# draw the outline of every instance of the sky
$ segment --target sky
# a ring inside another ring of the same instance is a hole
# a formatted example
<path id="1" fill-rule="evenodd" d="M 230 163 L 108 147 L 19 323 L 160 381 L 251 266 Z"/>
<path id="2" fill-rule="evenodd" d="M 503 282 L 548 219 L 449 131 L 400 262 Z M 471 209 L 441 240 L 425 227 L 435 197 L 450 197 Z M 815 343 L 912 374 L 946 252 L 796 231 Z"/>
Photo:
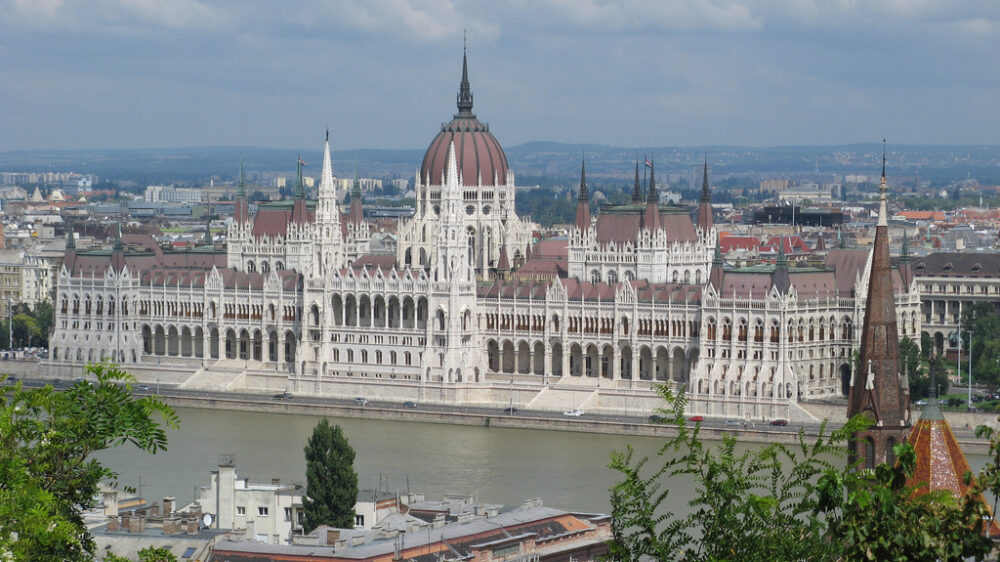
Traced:
<path id="1" fill-rule="evenodd" d="M 1000 2 L 993 0 L 487 0 L 483 1 L 397 0 L 207 1 L 197 0 L 0 0 L 0 150 L 250 146 L 316 150 L 329 126 L 333 148 L 424 148 L 453 113 L 461 69 L 463 34 L 467 29 L 469 71 L 477 113 L 504 146 L 539 140 L 634 147 L 735 145 L 740 146 L 828 145 L 889 139 L 895 144 L 1000 144 Z"/>

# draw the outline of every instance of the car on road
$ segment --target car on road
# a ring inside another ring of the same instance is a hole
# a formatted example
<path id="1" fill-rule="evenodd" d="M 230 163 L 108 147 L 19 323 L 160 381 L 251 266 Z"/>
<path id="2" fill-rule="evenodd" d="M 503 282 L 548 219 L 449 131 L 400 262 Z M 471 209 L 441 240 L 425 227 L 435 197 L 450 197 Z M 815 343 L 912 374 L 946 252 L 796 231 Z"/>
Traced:
<path id="1" fill-rule="evenodd" d="M 921 399 L 917 401 L 916 400 L 915 405 L 920 406 L 925 406 L 927 403 L 927 401 L 923 399 Z"/>
<path id="2" fill-rule="evenodd" d="M 52 385 L 55 387 L 59 387 L 63 386 L 64 382 L 60 379 L 56 379 L 52 381 Z"/>
<path id="3" fill-rule="evenodd" d="M 694 415 L 696 416 L 692 416 L 687 420 L 694 422 L 702 422 L 704 421 L 704 417 L 700 415 Z"/>
<path id="4" fill-rule="evenodd" d="M 354 403 L 363 407 L 367 405 L 368 401 L 366 398 L 362 397 L 356 397 L 353 401 L 355 402 Z"/>
<path id="5" fill-rule="evenodd" d="M 19 379 L 17 377 L 13 376 L 8 376 L 5 380 L 10 383 L 14 383 L 18 382 Z"/>
<path id="6" fill-rule="evenodd" d="M 144 385 L 139 385 L 134 388 L 139 391 L 148 391 L 149 389 L 149 387 L 148 386 L 143 384 Z"/>
<path id="7" fill-rule="evenodd" d="M 518 412 L 518 410 L 516 407 L 508 406 L 503 409 L 503 412 L 507 414 L 514 414 Z"/>
<path id="8" fill-rule="evenodd" d="M 772 421 L 771 420 L 770 425 L 775 426 L 787 426 L 788 423 L 787 420 L 781 419 L 776 419 Z"/>
<path id="9" fill-rule="evenodd" d="M 579 417 L 583 415 L 584 413 L 581 409 L 577 408 L 574 409 L 566 411 L 564 411 L 563 414 L 565 416 Z"/>
<path id="10" fill-rule="evenodd" d="M 276 400 L 288 400 L 294 397 L 293 396 L 292 394 L 288 392 L 284 392 L 275 395 L 272 397 Z"/>
<path id="11" fill-rule="evenodd" d="M 668 420 L 663 416 L 654 414 L 648 417 L 648 422 L 652 424 L 659 424 L 664 423 Z"/>
<path id="12" fill-rule="evenodd" d="M 736 420 L 726 420 L 725 423 L 726 426 L 739 426 L 740 422 Z"/>
<path id="13" fill-rule="evenodd" d="M 415 402 L 411 401 L 406 401 L 402 404 L 404 408 L 417 408 L 417 404 Z"/>

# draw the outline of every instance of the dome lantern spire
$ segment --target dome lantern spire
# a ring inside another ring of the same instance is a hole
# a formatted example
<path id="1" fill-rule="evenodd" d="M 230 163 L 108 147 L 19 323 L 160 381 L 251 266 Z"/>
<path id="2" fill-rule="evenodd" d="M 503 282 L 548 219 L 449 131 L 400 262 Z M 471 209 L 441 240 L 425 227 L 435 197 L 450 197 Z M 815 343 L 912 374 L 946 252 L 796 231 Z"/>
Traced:
<path id="1" fill-rule="evenodd" d="M 467 59 L 467 50 L 465 37 L 463 33 L 463 56 L 462 79 L 460 83 L 460 89 L 457 96 L 457 103 L 458 113 L 455 117 L 475 117 L 472 112 L 473 104 L 473 96 L 468 76 Z"/>

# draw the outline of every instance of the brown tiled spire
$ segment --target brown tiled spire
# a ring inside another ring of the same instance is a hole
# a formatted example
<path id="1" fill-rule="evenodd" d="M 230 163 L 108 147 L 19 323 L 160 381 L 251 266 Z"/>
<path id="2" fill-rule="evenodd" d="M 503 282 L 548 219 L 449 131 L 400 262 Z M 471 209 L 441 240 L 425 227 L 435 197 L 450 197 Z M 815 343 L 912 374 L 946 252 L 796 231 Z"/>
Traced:
<path id="1" fill-rule="evenodd" d="M 708 172 L 707 156 L 704 163 L 703 176 L 703 185 L 698 210 L 697 224 L 706 234 L 710 231 L 713 225 L 713 220 L 711 202 L 711 197 Z"/>
<path id="2" fill-rule="evenodd" d="M 860 414 L 868 416 L 874 424 L 868 429 L 854 435 L 854 459 L 863 459 L 862 467 L 872 467 L 876 464 L 893 460 L 892 447 L 908 438 L 910 418 L 908 380 L 900 371 L 899 342 L 890 260 L 887 218 L 887 188 L 885 174 L 885 158 L 883 154 L 883 173 L 880 185 L 881 196 L 879 217 L 873 249 L 859 360 L 852 378 L 848 400 L 848 418 Z"/>
<path id="3" fill-rule="evenodd" d="M 351 192 L 351 197 L 348 217 L 348 221 L 353 224 L 358 225 L 364 221 L 362 195 L 358 173 L 356 164 L 354 174 L 354 180 Z"/>
<path id="4" fill-rule="evenodd" d="M 586 182 L 585 165 L 585 160 L 581 160 L 581 176 L 576 214 L 575 226 L 582 231 L 587 230 L 591 225 L 591 215 L 589 201 L 589 193 Z"/>
<path id="5" fill-rule="evenodd" d="M 643 216 L 643 226 L 649 230 L 654 232 L 659 229 L 660 225 L 659 216 L 659 198 L 655 182 L 654 168 L 652 160 L 650 160 L 650 181 L 647 196 L 646 207 Z"/>

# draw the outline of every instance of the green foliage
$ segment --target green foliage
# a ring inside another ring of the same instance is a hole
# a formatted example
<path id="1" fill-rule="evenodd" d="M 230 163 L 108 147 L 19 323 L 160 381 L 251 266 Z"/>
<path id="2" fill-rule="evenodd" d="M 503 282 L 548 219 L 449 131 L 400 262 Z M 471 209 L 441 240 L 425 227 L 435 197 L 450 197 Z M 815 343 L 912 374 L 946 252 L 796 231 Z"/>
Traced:
<path id="1" fill-rule="evenodd" d="M 139 550 L 137 554 L 139 562 L 177 562 L 177 558 L 167 547 L 154 547 L 150 546 Z M 104 556 L 104 562 L 131 562 L 128 558 L 116 555 L 112 553 Z"/>
<path id="2" fill-rule="evenodd" d="M 557 196 L 553 189 L 543 189 L 518 190 L 515 196 L 515 210 L 519 216 L 529 216 L 543 227 L 547 227 L 557 224 L 568 224 L 574 222 L 577 201 L 575 196 L 570 197 L 566 191 L 561 196 Z"/>
<path id="3" fill-rule="evenodd" d="M 921 351 L 917 343 L 908 337 L 904 336 L 899 344 L 901 365 L 904 375 L 908 377 L 910 394 L 910 399 L 915 400 L 929 396 L 929 377 L 923 372 Z"/>
<path id="4" fill-rule="evenodd" d="M 86 372 L 96 378 L 96 382 L 80 382 L 59 393 L 51 387 L 25 389 L 21 383 L 0 389 L 0 554 L 9 553 L 17 560 L 87 560 L 93 555 L 93 542 L 83 524 L 82 511 L 94 507 L 99 482 L 105 478 L 115 482 L 117 474 L 90 457 L 97 451 L 128 443 L 152 454 L 167 447 L 166 432 L 152 416 L 156 412 L 168 427 L 178 427 L 178 418 L 169 406 L 154 397 L 132 398 L 130 383 L 135 379 L 113 366 L 103 364 L 86 366 Z"/>
<path id="5" fill-rule="evenodd" d="M 53 310 L 50 302 L 45 300 L 30 308 L 26 303 L 19 303 L 13 307 L 14 314 L 13 319 L 13 347 L 9 343 L 10 329 L 10 319 L 5 317 L 0 322 L 0 348 L 6 349 L 10 347 L 16 348 L 27 347 L 48 347 L 48 335 L 53 323 Z"/>
<path id="6" fill-rule="evenodd" d="M 994 386 L 1000 385 L 1000 315 L 995 308 L 992 303 L 980 302 L 964 309 L 962 317 L 963 337 L 968 350 L 968 329 L 973 331 L 971 350 L 973 361 L 973 376 L 974 380 Z M 963 367 L 963 374 L 967 368 L 967 362 Z M 964 356 L 962 361 L 968 361 Z"/>
<path id="7" fill-rule="evenodd" d="M 933 350 L 933 343 L 930 335 L 926 332 L 922 332 L 921 335 L 920 347 L 921 355 L 925 361 L 929 359 Z"/>
<path id="8" fill-rule="evenodd" d="M 307 485 L 306 495 L 303 499 L 304 529 L 308 533 L 321 525 L 329 525 L 340 528 L 354 528 L 354 507 L 358 495 L 357 476 L 353 467 L 355 453 L 338 425 L 331 426 L 325 417 L 316 426 L 305 448 Z"/>
<path id="9" fill-rule="evenodd" d="M 668 439 L 658 453 L 663 465 L 651 468 L 648 458 L 635 459 L 632 450 L 612 453 L 610 467 L 623 476 L 611 489 L 613 538 L 609 543 L 609 559 L 619 561 L 658 560 L 706 561 L 711 560 L 955 560 L 967 557 L 981 559 L 991 547 L 975 530 L 982 528 L 983 504 L 972 494 L 957 501 L 944 494 L 916 495 L 904 485 L 915 464 L 912 448 L 908 444 L 897 445 L 895 453 L 902 461 L 895 467 L 881 465 L 874 474 L 844 463 L 849 437 L 870 424 L 868 418 L 857 416 L 840 429 L 828 434 L 822 426 L 816 439 L 807 439 L 801 430 L 796 445 L 772 444 L 738 453 L 736 437 L 726 436 L 718 447 L 707 447 L 699 437 L 700 426 L 688 427 L 684 417 L 685 397 L 659 388 L 669 407 L 655 411 L 667 422 L 678 427 L 678 436 Z M 678 486 L 694 487 L 693 513 L 678 517 L 669 507 L 669 490 Z"/>
<path id="10" fill-rule="evenodd" d="M 982 560 L 992 549 L 992 542 L 981 533 L 987 513 L 985 505 L 978 499 L 978 488 L 957 500 L 947 489 L 919 494 L 917 489 L 906 485 L 906 481 L 914 472 L 916 461 L 914 450 L 907 442 L 894 446 L 894 453 L 900 461 L 894 465 L 881 464 L 872 471 L 846 470 L 829 470 L 819 481 L 820 508 L 827 514 L 828 537 L 839 546 L 839 560 L 895 561 Z"/>

